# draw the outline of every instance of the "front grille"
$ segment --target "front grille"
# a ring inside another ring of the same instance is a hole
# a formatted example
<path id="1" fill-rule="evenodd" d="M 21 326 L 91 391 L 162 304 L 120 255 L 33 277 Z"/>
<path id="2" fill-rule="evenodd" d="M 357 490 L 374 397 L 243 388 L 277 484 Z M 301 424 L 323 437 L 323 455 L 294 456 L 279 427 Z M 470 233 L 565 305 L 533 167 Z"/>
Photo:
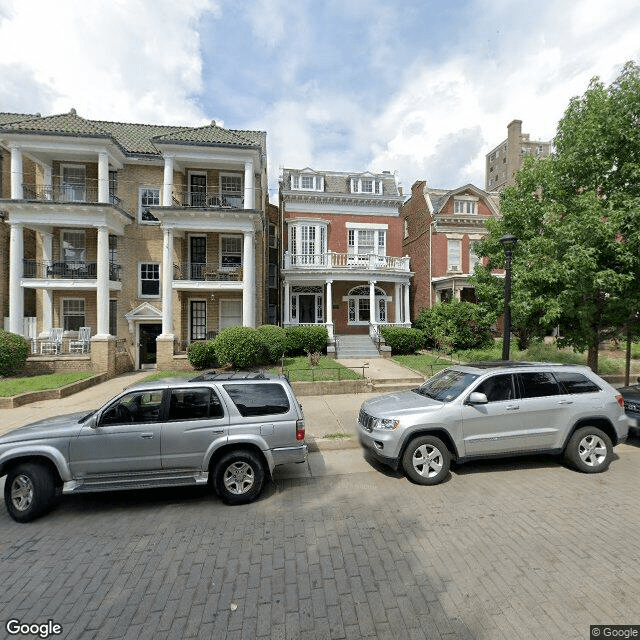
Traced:
<path id="1" fill-rule="evenodd" d="M 640 403 L 625 401 L 624 403 L 624 407 L 625 411 L 627 411 L 635 413 L 640 413 Z"/>
<path id="2" fill-rule="evenodd" d="M 374 418 L 361 409 L 359 413 L 358 421 L 364 430 L 371 433 L 373 429 L 373 424 Z"/>

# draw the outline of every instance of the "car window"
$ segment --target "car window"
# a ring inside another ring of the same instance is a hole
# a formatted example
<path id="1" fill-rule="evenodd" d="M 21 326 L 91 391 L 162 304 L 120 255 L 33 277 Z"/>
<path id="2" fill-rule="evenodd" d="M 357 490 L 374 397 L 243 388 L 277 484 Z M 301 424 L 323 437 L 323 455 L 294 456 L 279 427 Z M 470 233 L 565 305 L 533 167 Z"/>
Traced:
<path id="1" fill-rule="evenodd" d="M 243 384 L 224 384 L 223 387 L 230 397 L 241 415 L 245 417 L 282 414 L 286 413 L 290 410 L 289 400 L 285 390 L 280 384 L 268 383 L 255 384 L 247 383 Z"/>
<path id="2" fill-rule="evenodd" d="M 583 374 L 575 372 L 558 372 L 553 374 L 563 388 L 565 393 L 574 394 L 597 392 L 601 390 L 598 385 Z"/>
<path id="3" fill-rule="evenodd" d="M 181 388 L 171 390 L 171 395 L 169 405 L 168 421 L 174 421 L 193 420 L 223 417 L 224 413 L 219 399 L 217 395 L 212 389 L 206 388 Z"/>
<path id="4" fill-rule="evenodd" d="M 162 391 L 146 391 L 142 392 L 138 391 L 127 394 L 123 396 L 115 403 L 106 410 L 102 417 L 102 423 L 108 424 L 144 423 L 155 422 L 159 421 L 161 416 L 162 402 Z"/>
<path id="5" fill-rule="evenodd" d="M 510 374 L 503 374 L 490 377 L 481 383 L 474 391 L 486 394 L 488 402 L 494 402 L 510 400 L 516 398 L 513 382 L 513 376 Z"/>
<path id="6" fill-rule="evenodd" d="M 522 390 L 522 398 L 531 398 L 558 395 L 562 393 L 559 385 L 551 372 L 527 372 L 519 374 Z"/>
<path id="7" fill-rule="evenodd" d="M 435 375 L 414 391 L 419 394 L 439 401 L 450 402 L 456 398 L 474 381 L 479 377 L 478 374 L 467 373 L 453 369 L 445 369 Z"/>

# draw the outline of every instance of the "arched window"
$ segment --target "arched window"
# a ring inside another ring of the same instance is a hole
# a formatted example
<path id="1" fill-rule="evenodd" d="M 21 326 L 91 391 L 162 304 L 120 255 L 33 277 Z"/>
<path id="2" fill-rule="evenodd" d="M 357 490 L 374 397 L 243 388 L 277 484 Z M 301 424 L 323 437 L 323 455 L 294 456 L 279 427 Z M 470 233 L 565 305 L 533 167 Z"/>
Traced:
<path id="1" fill-rule="evenodd" d="M 383 323 L 387 322 L 387 305 L 388 297 L 385 291 L 379 287 L 375 287 L 375 312 L 372 318 L 371 309 L 370 288 L 367 284 L 351 288 L 346 297 L 348 305 L 348 325 L 368 325 L 370 322 Z"/>

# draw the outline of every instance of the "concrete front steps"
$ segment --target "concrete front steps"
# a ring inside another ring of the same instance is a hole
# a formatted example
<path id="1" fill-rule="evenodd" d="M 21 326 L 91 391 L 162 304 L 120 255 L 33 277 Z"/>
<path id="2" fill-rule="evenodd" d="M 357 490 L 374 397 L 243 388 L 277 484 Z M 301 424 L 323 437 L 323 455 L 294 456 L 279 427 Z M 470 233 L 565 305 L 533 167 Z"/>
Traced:
<path id="1" fill-rule="evenodd" d="M 409 377 L 405 379 L 371 379 L 373 390 L 371 391 L 382 394 L 414 389 L 421 385 L 425 379 L 420 377 Z"/>
<path id="2" fill-rule="evenodd" d="M 380 357 L 378 350 L 368 334 L 364 335 L 336 335 L 336 355 L 339 359 L 362 358 L 371 359 Z"/>

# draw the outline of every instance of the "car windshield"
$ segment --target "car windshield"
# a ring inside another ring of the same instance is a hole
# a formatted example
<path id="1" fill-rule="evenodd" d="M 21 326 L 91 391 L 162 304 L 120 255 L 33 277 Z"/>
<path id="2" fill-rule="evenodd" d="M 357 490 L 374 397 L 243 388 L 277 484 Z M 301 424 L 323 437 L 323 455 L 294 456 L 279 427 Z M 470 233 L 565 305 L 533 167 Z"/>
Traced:
<path id="1" fill-rule="evenodd" d="M 445 369 L 435 375 L 414 391 L 419 394 L 438 401 L 447 402 L 451 402 L 456 398 L 474 381 L 480 376 L 478 374 L 468 373 L 453 369 Z"/>

